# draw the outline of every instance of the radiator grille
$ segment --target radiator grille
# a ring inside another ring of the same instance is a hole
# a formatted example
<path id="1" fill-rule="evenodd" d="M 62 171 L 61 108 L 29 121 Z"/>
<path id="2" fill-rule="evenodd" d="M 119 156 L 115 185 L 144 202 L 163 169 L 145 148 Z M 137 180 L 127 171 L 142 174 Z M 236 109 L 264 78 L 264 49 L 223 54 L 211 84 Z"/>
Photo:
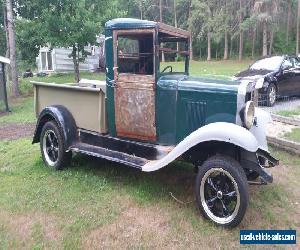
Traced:
<path id="1" fill-rule="evenodd" d="M 186 102 L 186 120 L 188 124 L 188 132 L 190 132 L 194 131 L 200 127 L 205 125 L 206 115 L 206 102 L 192 102 L 188 101 L 190 102 Z"/>

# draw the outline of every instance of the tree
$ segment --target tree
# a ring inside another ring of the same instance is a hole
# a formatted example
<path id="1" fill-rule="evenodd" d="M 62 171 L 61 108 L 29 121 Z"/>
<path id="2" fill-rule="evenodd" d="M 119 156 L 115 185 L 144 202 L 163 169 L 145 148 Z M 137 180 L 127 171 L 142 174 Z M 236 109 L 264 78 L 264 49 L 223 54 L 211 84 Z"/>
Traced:
<path id="1" fill-rule="evenodd" d="M 239 60 L 241 61 L 243 56 L 243 52 L 244 40 L 243 36 L 244 34 L 243 29 L 241 29 L 241 28 L 243 21 L 243 1 L 241 0 L 239 0 L 239 6 L 240 10 L 239 8 L 240 13 L 239 18 L 240 27 L 239 42 Z"/>
<path id="2" fill-rule="evenodd" d="M 18 70 L 16 56 L 16 42 L 15 35 L 14 16 L 13 9 L 12 0 L 6 0 L 6 9 L 7 17 L 6 15 L 7 22 L 8 42 L 9 51 L 10 57 L 10 67 L 12 83 L 13 91 L 13 95 L 15 96 L 19 96 L 20 94 L 18 78 Z"/>
<path id="3" fill-rule="evenodd" d="M 271 40 L 270 45 L 274 46 L 273 45 L 274 29 L 279 12 L 278 11 L 280 0 L 259 0 L 255 2 L 254 7 L 254 17 L 257 21 L 257 22 L 262 24 L 263 29 L 262 40 L 262 53 L 263 57 L 268 55 L 268 25 L 271 30 L 271 37 L 270 35 Z M 272 52 L 272 47 L 269 51 L 271 50 Z"/>
<path id="4" fill-rule="evenodd" d="M 298 0 L 298 8 L 297 17 L 297 21 L 296 36 L 296 55 L 300 54 L 299 53 L 299 39 L 300 33 L 299 35 L 300 31 L 299 30 L 300 26 L 299 28 L 300 24 L 299 26 L 300 22 L 300 0 Z"/>

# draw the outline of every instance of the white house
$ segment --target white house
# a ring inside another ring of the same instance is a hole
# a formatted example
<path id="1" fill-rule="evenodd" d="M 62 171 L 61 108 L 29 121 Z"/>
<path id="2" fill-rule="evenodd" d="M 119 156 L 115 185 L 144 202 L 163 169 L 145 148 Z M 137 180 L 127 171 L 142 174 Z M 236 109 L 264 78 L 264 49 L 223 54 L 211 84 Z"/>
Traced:
<path id="1" fill-rule="evenodd" d="M 72 48 L 54 48 L 50 49 L 50 47 L 41 47 L 39 51 L 39 55 L 37 56 L 36 61 L 38 72 L 66 72 L 73 71 L 74 67 L 72 57 L 69 56 L 72 52 Z M 99 64 L 100 60 L 104 58 L 104 43 L 105 39 L 102 35 L 97 37 L 97 42 L 100 46 L 86 46 L 84 49 L 92 54 L 86 57 L 85 61 L 80 63 L 80 71 L 95 71 L 99 68 Z"/>

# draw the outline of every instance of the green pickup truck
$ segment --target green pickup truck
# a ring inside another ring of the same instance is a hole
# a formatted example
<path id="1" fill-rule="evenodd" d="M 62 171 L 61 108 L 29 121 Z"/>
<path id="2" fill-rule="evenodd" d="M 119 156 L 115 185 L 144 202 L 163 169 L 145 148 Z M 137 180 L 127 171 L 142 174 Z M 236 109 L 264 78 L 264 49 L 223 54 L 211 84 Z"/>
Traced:
<path id="1" fill-rule="evenodd" d="M 38 120 L 32 143 L 40 143 L 42 157 L 46 165 L 56 170 L 61 169 L 69 163 L 73 152 L 80 153 L 109 160 L 147 172 L 156 171 L 179 159 L 192 163 L 197 171 L 195 186 L 196 204 L 203 215 L 217 224 L 227 227 L 234 227 L 242 221 L 248 205 L 248 184 L 270 184 L 274 179 L 265 169 L 279 164 L 270 154 L 268 150 L 264 126 L 271 121 L 269 114 L 255 107 L 253 101 L 253 87 L 255 83 L 206 79 L 189 76 L 189 55 L 190 33 L 162 23 L 143 20 L 121 18 L 108 21 L 105 27 L 106 81 L 101 82 L 88 81 L 77 84 L 54 84 L 35 82 L 35 110 Z M 162 56 L 167 62 L 179 58 L 184 61 L 181 69 L 174 69 L 166 63 L 161 63 Z"/>

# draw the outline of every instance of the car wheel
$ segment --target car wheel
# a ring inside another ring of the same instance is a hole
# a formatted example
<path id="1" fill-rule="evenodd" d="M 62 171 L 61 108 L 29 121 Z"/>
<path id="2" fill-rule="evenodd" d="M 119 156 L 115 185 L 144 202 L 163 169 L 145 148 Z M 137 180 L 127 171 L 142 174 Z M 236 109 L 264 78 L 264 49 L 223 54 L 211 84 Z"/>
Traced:
<path id="1" fill-rule="evenodd" d="M 56 170 L 60 170 L 64 168 L 65 166 L 69 164 L 72 156 L 72 152 L 66 152 L 66 150 L 64 146 L 64 141 L 60 130 L 57 125 L 54 121 L 48 121 L 43 127 L 40 138 L 40 147 L 43 160 L 46 165 L 51 168 Z"/>
<path id="2" fill-rule="evenodd" d="M 277 92 L 276 86 L 272 83 L 270 83 L 267 90 L 267 106 L 271 107 L 274 106 L 275 102 L 276 102 Z"/>
<path id="3" fill-rule="evenodd" d="M 215 224 L 226 227 L 233 227 L 238 225 L 242 220 L 245 214 L 248 204 L 248 185 L 246 176 L 244 171 L 238 162 L 229 157 L 215 156 L 216 157 L 209 158 L 199 169 L 196 179 L 196 202 L 199 209 L 205 218 L 212 220 Z"/>

